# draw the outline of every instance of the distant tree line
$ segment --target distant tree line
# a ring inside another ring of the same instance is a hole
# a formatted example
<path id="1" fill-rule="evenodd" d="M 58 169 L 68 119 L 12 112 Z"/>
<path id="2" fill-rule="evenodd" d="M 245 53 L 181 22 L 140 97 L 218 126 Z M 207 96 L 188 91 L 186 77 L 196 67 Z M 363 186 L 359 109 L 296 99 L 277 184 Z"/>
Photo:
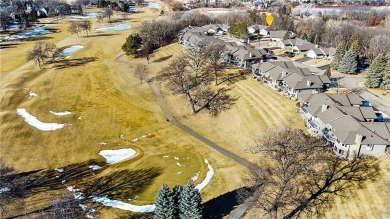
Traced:
<path id="1" fill-rule="evenodd" d="M 126 43 L 126 46 L 122 47 L 126 53 L 138 56 L 146 56 L 156 49 L 169 44 L 177 40 L 177 35 L 179 31 L 189 26 L 203 26 L 212 23 L 219 23 L 223 24 L 226 23 L 232 25 L 239 22 L 244 23 L 246 22 L 253 23 L 250 19 L 248 14 L 231 13 L 217 17 L 211 17 L 203 13 L 200 13 L 196 11 L 188 11 L 184 12 L 179 12 L 162 18 L 157 20 L 144 22 L 138 27 L 136 35 L 141 38 L 141 43 L 139 39 L 136 39 L 136 43 Z M 126 39 L 132 41 L 135 35 L 131 36 Z M 134 45 L 130 48 L 128 45 Z"/>

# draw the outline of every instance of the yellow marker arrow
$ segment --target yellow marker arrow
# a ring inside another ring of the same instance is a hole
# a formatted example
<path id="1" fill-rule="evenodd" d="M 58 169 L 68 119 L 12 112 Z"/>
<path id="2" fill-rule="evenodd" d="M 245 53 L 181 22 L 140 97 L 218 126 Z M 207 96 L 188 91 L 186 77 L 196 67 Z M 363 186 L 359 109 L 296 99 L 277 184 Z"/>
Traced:
<path id="1" fill-rule="evenodd" d="M 273 21 L 273 16 L 270 14 L 266 16 L 266 21 L 269 26 L 271 26 Z"/>

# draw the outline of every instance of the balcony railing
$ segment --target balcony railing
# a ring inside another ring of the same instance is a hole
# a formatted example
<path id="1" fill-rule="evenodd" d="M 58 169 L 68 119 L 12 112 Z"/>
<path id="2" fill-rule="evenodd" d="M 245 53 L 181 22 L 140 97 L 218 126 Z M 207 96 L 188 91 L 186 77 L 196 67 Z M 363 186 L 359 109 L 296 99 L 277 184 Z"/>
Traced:
<path id="1" fill-rule="evenodd" d="M 324 130 L 323 133 L 323 135 L 327 141 L 334 143 L 335 143 L 337 139 L 333 134 L 332 132 Z"/>
<path id="2" fill-rule="evenodd" d="M 318 124 L 312 120 L 308 120 L 308 123 L 307 121 L 309 128 L 310 128 L 318 130 L 320 128 Z"/>

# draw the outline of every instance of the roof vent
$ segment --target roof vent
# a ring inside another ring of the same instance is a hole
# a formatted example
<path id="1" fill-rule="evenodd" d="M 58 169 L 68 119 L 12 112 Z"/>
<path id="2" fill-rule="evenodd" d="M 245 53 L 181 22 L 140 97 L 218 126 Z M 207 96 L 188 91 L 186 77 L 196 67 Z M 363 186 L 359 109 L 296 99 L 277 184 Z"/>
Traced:
<path id="1" fill-rule="evenodd" d="M 307 82 L 307 86 L 310 87 L 311 85 L 311 81 L 309 79 Z"/>
<path id="2" fill-rule="evenodd" d="M 323 104 L 321 110 L 323 112 L 327 110 L 329 106 L 325 104 Z"/>

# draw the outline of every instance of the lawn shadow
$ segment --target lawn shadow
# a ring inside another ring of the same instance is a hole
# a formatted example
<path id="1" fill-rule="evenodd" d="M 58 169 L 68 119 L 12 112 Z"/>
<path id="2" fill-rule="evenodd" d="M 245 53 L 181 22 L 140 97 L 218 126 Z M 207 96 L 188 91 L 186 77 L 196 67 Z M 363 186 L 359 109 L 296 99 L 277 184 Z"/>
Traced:
<path id="1" fill-rule="evenodd" d="M 22 45 L 19 43 L 7 43 L 5 44 L 0 44 L 0 47 L 3 49 L 11 48 L 15 48 L 17 46 Z"/>
<path id="2" fill-rule="evenodd" d="M 69 59 L 65 59 L 57 60 L 50 62 L 54 64 L 54 68 L 58 69 L 62 69 L 71 67 L 75 67 L 84 65 L 90 62 L 93 62 L 97 60 L 97 58 L 95 57 L 82 57 L 84 58 Z"/>
<path id="3" fill-rule="evenodd" d="M 81 184 L 82 190 L 85 197 L 98 196 L 106 196 L 112 199 L 119 200 L 128 201 L 129 197 L 133 197 L 138 194 L 142 192 L 151 185 L 154 179 L 161 174 L 161 168 L 149 168 L 151 169 L 127 170 L 123 170 L 119 171 L 97 178 L 92 181 L 88 181 Z"/>
<path id="4" fill-rule="evenodd" d="M 203 218 L 208 219 L 220 219 L 224 218 L 232 212 L 238 205 L 242 204 L 252 195 L 254 191 L 257 187 L 243 187 L 238 189 L 228 192 L 208 201 L 207 202 L 203 204 Z"/>
<path id="5" fill-rule="evenodd" d="M 167 55 L 169 56 L 162 57 L 157 59 L 153 61 L 153 63 L 162 62 L 163 62 L 171 58 L 172 57 L 174 56 L 172 55 Z"/>
<path id="6" fill-rule="evenodd" d="M 90 35 L 86 38 L 97 37 L 103 37 L 110 36 L 119 35 L 117 34 L 98 34 L 94 35 Z"/>

